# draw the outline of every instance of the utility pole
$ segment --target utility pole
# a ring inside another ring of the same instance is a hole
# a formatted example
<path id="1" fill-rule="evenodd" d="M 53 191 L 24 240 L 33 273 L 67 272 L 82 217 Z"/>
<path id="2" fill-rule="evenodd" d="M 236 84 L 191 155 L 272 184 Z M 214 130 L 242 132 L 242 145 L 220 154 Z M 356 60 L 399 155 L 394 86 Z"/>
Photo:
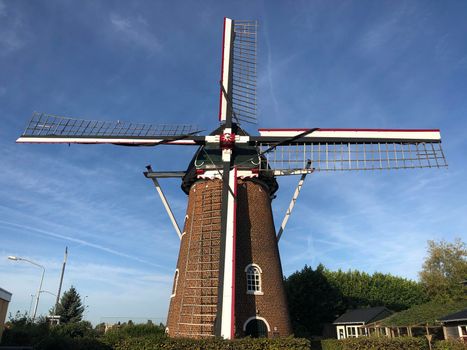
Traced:
<path id="1" fill-rule="evenodd" d="M 54 311 L 54 317 L 56 314 L 59 302 L 60 296 L 63 280 L 68 253 L 68 249 L 66 246 L 64 257 L 61 274 L 60 281 L 58 289 L 56 301 Z"/>

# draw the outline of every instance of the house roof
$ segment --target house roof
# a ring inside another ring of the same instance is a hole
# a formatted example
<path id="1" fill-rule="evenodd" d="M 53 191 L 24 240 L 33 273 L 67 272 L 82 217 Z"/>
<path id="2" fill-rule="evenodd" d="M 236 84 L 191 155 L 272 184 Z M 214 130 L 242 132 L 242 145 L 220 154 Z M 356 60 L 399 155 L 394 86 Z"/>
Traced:
<path id="1" fill-rule="evenodd" d="M 450 314 L 439 319 L 439 321 L 444 322 L 466 321 L 467 321 L 467 309 L 465 309 L 458 312 Z"/>
<path id="2" fill-rule="evenodd" d="M 345 313 L 336 319 L 332 324 L 339 324 L 360 323 L 367 323 L 374 322 L 386 317 L 392 312 L 385 307 L 381 306 L 380 307 L 376 307 L 350 310 Z"/>
<path id="3" fill-rule="evenodd" d="M 0 288 L 0 300 L 4 300 L 8 302 L 11 300 L 12 293 L 11 293 L 7 291 L 2 288 Z"/>

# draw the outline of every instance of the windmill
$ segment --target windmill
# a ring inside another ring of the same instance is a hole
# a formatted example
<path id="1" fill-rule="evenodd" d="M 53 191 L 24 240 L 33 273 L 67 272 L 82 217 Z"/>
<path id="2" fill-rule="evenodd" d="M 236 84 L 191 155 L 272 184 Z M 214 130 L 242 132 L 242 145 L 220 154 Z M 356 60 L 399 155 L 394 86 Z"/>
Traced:
<path id="1" fill-rule="evenodd" d="M 149 165 L 144 175 L 153 181 L 180 240 L 180 249 L 174 278 L 167 322 L 167 331 L 170 336 L 199 338 L 217 336 L 232 338 L 244 336 L 287 336 L 292 333 L 283 285 L 278 243 L 307 174 L 317 171 L 374 170 L 412 168 L 438 168 L 447 166 L 441 145 L 440 130 L 360 129 L 259 129 L 259 136 L 249 135 L 240 125 L 256 122 L 256 69 L 257 23 L 253 21 L 241 21 L 225 18 L 224 22 L 219 104 L 219 126 L 209 135 L 200 135 L 196 127 L 189 125 L 158 125 L 117 122 L 91 121 L 34 113 L 18 143 L 47 143 L 110 144 L 128 146 L 185 145 L 198 147 L 186 171 L 154 171 Z M 270 205 L 278 188 L 276 176 L 300 175 L 300 179 L 280 228 L 276 234 Z M 189 196 L 184 224 L 181 230 L 161 189 L 158 178 L 181 177 L 183 191 Z"/>

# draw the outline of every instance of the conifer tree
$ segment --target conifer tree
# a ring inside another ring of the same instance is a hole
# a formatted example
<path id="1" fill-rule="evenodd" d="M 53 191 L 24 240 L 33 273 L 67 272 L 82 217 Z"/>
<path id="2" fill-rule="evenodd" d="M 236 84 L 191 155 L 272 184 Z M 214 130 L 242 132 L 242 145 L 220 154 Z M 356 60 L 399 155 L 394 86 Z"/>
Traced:
<path id="1" fill-rule="evenodd" d="M 70 289 L 63 294 L 57 307 L 56 313 L 60 318 L 60 323 L 73 323 L 81 321 L 83 316 L 84 308 L 82 304 L 81 299 L 79 294 L 73 286 L 71 286 Z"/>

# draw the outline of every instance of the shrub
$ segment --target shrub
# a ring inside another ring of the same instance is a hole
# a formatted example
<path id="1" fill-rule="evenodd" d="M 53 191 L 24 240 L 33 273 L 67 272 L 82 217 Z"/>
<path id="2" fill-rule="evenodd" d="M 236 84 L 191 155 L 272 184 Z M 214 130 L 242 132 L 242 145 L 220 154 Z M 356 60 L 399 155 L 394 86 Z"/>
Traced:
<path id="1" fill-rule="evenodd" d="M 467 348 L 467 344 L 465 344 L 459 341 L 455 341 L 451 340 L 449 341 L 439 341 L 435 342 L 433 349 L 436 350 L 466 350 Z"/>
<path id="2" fill-rule="evenodd" d="M 154 342 L 161 342 L 162 340 L 167 338 L 164 327 L 151 324 L 147 324 L 127 325 L 116 326 L 108 330 L 102 337 L 102 341 L 108 344 L 113 346 L 116 344 L 121 342 L 126 339 L 132 339 L 147 338 Z"/>
<path id="3" fill-rule="evenodd" d="M 85 337 L 90 338 L 96 338 L 98 335 L 98 331 L 94 330 L 91 323 L 87 321 L 79 321 L 81 322 L 62 324 L 51 327 L 50 332 L 53 335 L 66 337 L 73 338 L 81 338 Z"/>
<path id="4" fill-rule="evenodd" d="M 24 315 L 22 315 L 18 312 L 14 318 L 10 314 L 10 319 L 5 328 L 0 345 L 19 346 L 31 346 L 37 343 L 49 335 L 49 327 L 45 319 L 39 319 L 39 322 L 33 323 L 31 319 Z"/>
<path id="5" fill-rule="evenodd" d="M 335 339 L 329 339 L 325 340 L 322 340 L 321 343 L 321 349 L 324 350 L 342 350 L 343 348 L 343 341 L 342 341 Z"/>
<path id="6" fill-rule="evenodd" d="M 72 338 L 65 336 L 54 335 L 42 340 L 33 348 L 36 350 L 112 350 L 112 347 L 99 341 L 98 339 L 94 338 L 81 337 L 77 338 Z"/>
<path id="7" fill-rule="evenodd" d="M 376 350 L 374 349 L 383 350 L 428 350 L 429 348 L 426 339 L 422 338 L 402 337 L 398 338 L 372 337 L 363 337 L 359 338 L 350 338 L 342 340 L 323 340 L 321 343 L 322 350 Z"/>
<path id="8" fill-rule="evenodd" d="M 199 349 L 208 350 L 310 350 L 310 342 L 305 339 L 296 338 L 258 339 L 245 338 L 237 340 L 230 341 L 217 338 L 211 339 L 203 339 L 199 340 L 178 338 L 166 338 L 164 339 L 147 336 L 148 337 L 130 338 L 123 340 L 115 346 L 115 350 L 201 350 Z"/>

